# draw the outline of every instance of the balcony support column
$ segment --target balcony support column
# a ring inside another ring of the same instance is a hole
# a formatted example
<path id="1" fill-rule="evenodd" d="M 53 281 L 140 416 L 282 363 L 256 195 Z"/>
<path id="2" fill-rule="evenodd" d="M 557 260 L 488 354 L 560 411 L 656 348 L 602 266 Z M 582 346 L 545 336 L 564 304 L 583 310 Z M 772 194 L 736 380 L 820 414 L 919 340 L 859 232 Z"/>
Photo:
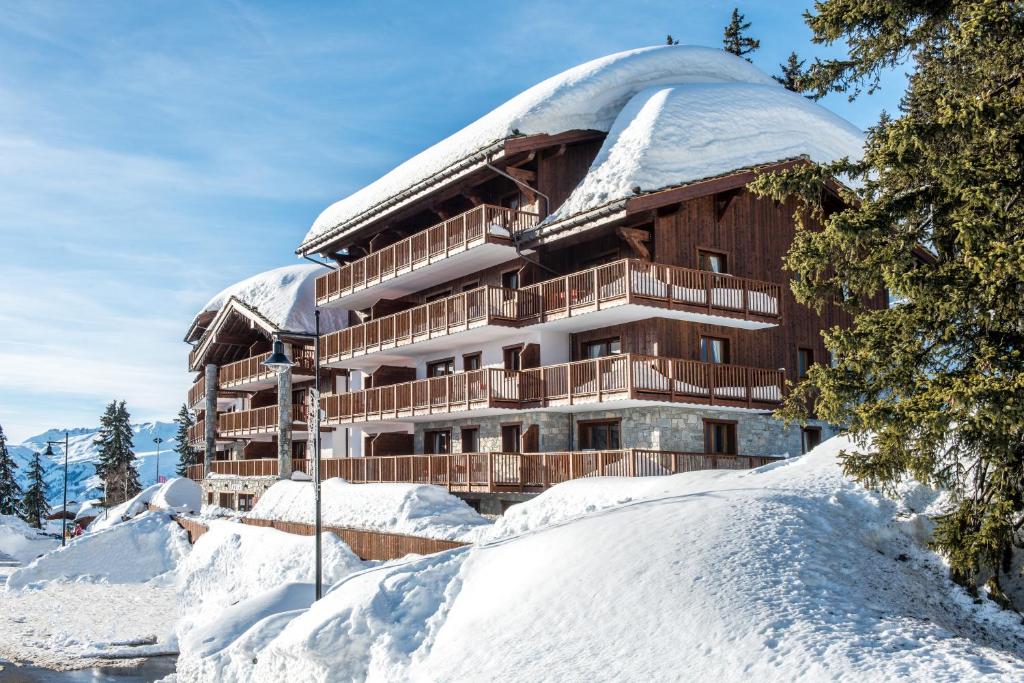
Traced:
<path id="1" fill-rule="evenodd" d="M 205 472 L 211 472 L 216 450 L 217 402 L 218 368 L 216 364 L 207 364 L 204 369 L 205 388 L 204 449 L 204 460 Z"/>
<path id="2" fill-rule="evenodd" d="M 292 468 L 292 373 L 291 369 L 278 375 L 277 399 L 279 421 L 277 438 L 278 448 L 278 468 L 279 478 L 286 479 L 291 478 Z M 293 352 L 290 344 L 285 344 L 285 353 L 291 358 Z"/>

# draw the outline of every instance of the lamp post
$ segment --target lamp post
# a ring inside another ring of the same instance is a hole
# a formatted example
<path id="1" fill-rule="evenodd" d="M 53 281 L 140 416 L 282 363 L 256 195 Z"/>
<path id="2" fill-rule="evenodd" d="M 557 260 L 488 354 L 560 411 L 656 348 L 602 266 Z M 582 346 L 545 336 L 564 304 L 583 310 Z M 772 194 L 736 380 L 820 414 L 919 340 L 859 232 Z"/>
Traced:
<path id="1" fill-rule="evenodd" d="M 312 401 L 315 410 L 313 435 L 314 443 L 313 475 L 315 507 L 315 601 L 322 598 L 322 549 L 321 545 L 322 524 L 321 501 L 321 477 L 320 473 L 321 455 L 321 412 L 319 400 L 320 380 L 320 311 L 315 309 L 315 334 L 289 332 L 286 336 L 302 339 L 314 339 L 314 383 Z M 262 363 L 279 374 L 289 372 L 294 363 L 284 352 L 284 345 L 278 335 L 274 337 L 272 354 Z"/>
<path id="2" fill-rule="evenodd" d="M 67 511 L 67 493 L 68 471 L 68 451 L 69 433 L 65 430 L 65 438 L 63 442 L 64 448 L 63 494 L 62 529 L 61 543 L 62 547 L 66 545 L 66 531 L 67 521 L 66 517 Z M 53 457 L 52 445 L 62 443 L 59 441 L 47 441 L 47 447 L 44 455 L 49 457 Z"/>
<path id="3" fill-rule="evenodd" d="M 160 445 L 164 440 L 159 436 L 153 439 L 153 441 L 157 446 L 156 457 L 156 475 L 155 482 L 160 484 Z"/>

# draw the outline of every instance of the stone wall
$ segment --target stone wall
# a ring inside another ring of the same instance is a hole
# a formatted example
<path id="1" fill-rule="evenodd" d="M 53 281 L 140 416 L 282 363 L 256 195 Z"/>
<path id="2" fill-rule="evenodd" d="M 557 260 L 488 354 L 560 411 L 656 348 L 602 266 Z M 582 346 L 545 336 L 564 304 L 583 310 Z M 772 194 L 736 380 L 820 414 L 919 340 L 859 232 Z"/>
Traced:
<path id="1" fill-rule="evenodd" d="M 204 478 L 201 484 L 203 495 L 202 504 L 220 505 L 220 494 L 227 493 L 231 498 L 231 507 L 237 509 L 237 497 L 238 493 L 247 494 L 253 494 L 256 500 L 274 484 L 281 480 L 276 477 L 213 476 Z M 214 495 L 210 503 L 210 493 Z"/>
<path id="2" fill-rule="evenodd" d="M 801 451 L 801 430 L 799 425 L 786 426 L 770 414 L 687 408 L 672 406 L 658 406 L 617 410 L 601 410 L 575 413 L 537 412 L 525 411 L 505 415 L 434 422 L 417 424 L 415 430 L 415 448 L 417 453 L 424 452 L 424 431 L 435 429 L 452 429 L 452 452 L 462 452 L 460 431 L 463 427 L 474 426 L 479 427 L 479 451 L 501 451 L 501 424 L 521 423 L 523 433 L 533 424 L 540 429 L 539 451 L 574 450 L 577 446 L 578 423 L 586 420 L 621 419 L 621 442 L 623 447 L 689 452 L 704 452 L 704 418 L 737 421 L 738 453 L 750 455 L 799 455 Z M 823 441 L 838 431 L 823 423 L 815 421 L 810 424 L 821 428 Z"/>

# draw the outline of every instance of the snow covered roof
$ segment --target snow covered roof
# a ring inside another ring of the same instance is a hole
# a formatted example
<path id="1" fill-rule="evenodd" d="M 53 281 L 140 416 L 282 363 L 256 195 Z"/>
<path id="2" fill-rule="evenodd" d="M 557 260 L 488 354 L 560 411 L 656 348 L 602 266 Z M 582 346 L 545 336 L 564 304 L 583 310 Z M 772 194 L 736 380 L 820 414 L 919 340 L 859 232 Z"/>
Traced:
<path id="1" fill-rule="evenodd" d="M 326 239 L 342 232 L 351 224 L 390 198 L 415 186 L 495 143 L 516 135 L 554 134 L 575 130 L 609 131 L 623 108 L 639 92 L 657 85 L 704 83 L 744 83 L 779 86 L 767 75 L 746 61 L 717 49 L 692 46 L 659 46 L 632 50 L 603 57 L 572 68 L 531 87 L 466 127 L 408 160 L 373 183 L 328 207 L 315 221 L 300 246 L 300 251 L 309 250 Z"/>
<path id="2" fill-rule="evenodd" d="M 636 194 L 636 188 L 647 193 L 721 175 L 731 171 L 803 156 L 822 164 L 846 157 L 859 158 L 864 138 L 860 130 L 823 107 L 776 84 L 730 83 L 702 83 L 652 87 L 635 94 L 621 111 L 584 179 L 545 222 L 552 223 Z"/>

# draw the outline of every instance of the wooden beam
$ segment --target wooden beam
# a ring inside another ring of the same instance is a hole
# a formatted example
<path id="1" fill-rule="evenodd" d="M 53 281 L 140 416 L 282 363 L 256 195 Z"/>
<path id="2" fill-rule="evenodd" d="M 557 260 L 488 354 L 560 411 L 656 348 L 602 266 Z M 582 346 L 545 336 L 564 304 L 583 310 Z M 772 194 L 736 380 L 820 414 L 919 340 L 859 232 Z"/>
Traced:
<path id="1" fill-rule="evenodd" d="M 720 221 L 727 210 L 736 197 L 741 193 L 741 188 L 735 188 L 723 192 L 717 193 L 714 198 L 715 210 L 715 218 L 716 222 Z"/>
<path id="2" fill-rule="evenodd" d="M 553 135 L 542 134 L 522 136 L 511 138 L 505 141 L 505 155 L 509 156 L 531 150 L 541 149 L 562 144 L 570 144 L 605 138 L 606 133 L 602 131 L 590 130 L 573 130 Z"/>
<path id="3" fill-rule="evenodd" d="M 517 180 L 523 183 L 530 183 L 536 181 L 537 176 L 536 172 L 525 169 L 513 167 L 509 167 L 505 171 Z"/>
<path id="4" fill-rule="evenodd" d="M 644 242 L 649 242 L 651 237 L 649 232 L 640 229 L 620 227 L 616 231 L 618 236 L 629 244 L 639 259 L 646 261 L 650 261 L 651 257 L 650 253 Z"/>
<path id="5" fill-rule="evenodd" d="M 213 341 L 216 344 L 232 346 L 239 346 L 248 347 L 253 343 L 250 337 L 239 337 L 223 334 L 215 334 Z"/>

